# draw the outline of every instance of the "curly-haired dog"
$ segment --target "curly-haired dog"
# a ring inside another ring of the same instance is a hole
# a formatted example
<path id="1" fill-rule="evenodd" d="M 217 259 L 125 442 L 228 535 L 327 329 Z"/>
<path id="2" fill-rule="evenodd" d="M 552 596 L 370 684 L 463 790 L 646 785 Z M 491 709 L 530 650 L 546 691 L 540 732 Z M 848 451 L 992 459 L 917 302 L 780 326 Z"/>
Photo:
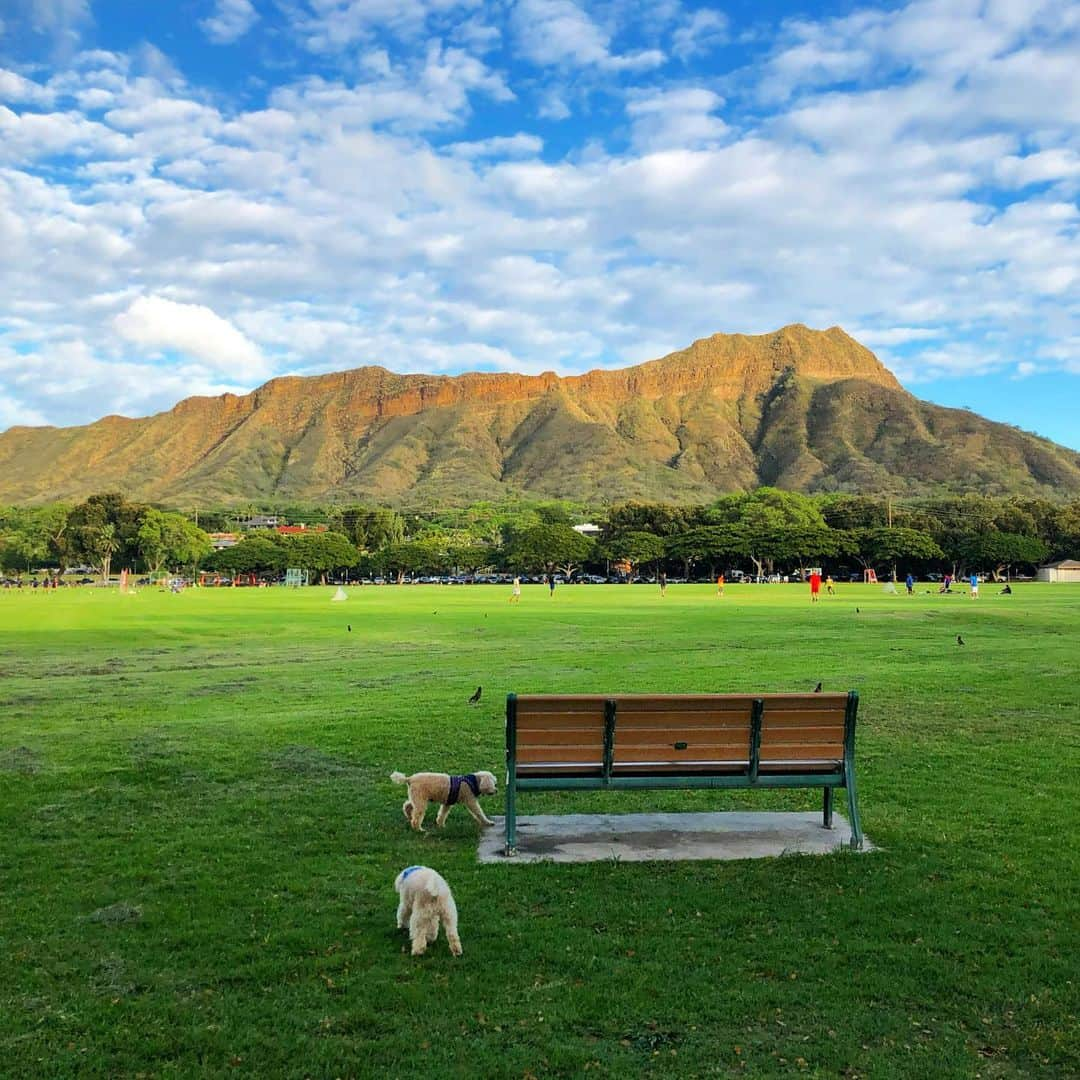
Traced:
<path id="1" fill-rule="evenodd" d="M 402 807 L 404 816 L 414 830 L 423 832 L 423 822 L 428 802 L 436 802 L 441 804 L 436 820 L 436 826 L 443 827 L 452 806 L 460 800 L 478 823 L 486 827 L 494 824 L 484 813 L 478 802 L 479 795 L 496 795 L 496 777 L 489 772 L 479 772 L 471 774 L 454 776 L 431 772 L 422 772 L 408 776 L 396 771 L 389 776 L 393 782 L 408 784 L 408 797 Z"/>
<path id="2" fill-rule="evenodd" d="M 448 884 L 435 870 L 422 866 L 409 866 L 395 878 L 394 887 L 400 898 L 397 913 L 397 925 L 400 930 L 408 926 L 412 956 L 422 955 L 437 938 L 440 920 L 444 926 L 451 953 L 455 956 L 462 955 L 462 947 L 458 934 L 456 905 Z"/>

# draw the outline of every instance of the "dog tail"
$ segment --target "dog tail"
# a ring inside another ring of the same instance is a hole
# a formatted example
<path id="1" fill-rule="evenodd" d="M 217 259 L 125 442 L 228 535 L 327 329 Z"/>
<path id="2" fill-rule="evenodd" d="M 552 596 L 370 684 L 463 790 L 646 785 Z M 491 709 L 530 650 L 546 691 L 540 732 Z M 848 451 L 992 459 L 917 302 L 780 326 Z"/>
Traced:
<path id="1" fill-rule="evenodd" d="M 399 771 L 395 771 L 390 774 L 390 778 L 394 783 L 403 784 L 408 782 L 408 777 Z"/>

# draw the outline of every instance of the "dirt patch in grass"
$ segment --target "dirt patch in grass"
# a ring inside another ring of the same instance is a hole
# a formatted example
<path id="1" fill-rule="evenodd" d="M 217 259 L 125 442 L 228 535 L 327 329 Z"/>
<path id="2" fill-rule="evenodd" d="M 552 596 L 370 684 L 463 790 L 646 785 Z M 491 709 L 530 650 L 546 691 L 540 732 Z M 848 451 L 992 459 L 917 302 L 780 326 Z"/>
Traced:
<path id="1" fill-rule="evenodd" d="M 19 746 L 10 749 L 0 750 L 0 772 L 6 772 L 24 775 L 33 775 L 39 773 L 44 766 L 44 759 L 40 753 L 26 746 Z"/>
<path id="2" fill-rule="evenodd" d="M 129 750 L 133 766 L 140 771 L 159 771 L 174 767 L 180 758 L 179 752 L 169 740 L 157 734 L 145 733 L 132 739 Z"/>
<path id="3" fill-rule="evenodd" d="M 315 748 L 299 745 L 289 745 L 266 755 L 271 767 L 286 773 L 308 777 L 352 775 L 359 771 L 359 767 L 346 759 L 327 754 Z"/>
<path id="4" fill-rule="evenodd" d="M 102 958 L 95 967 L 89 981 L 91 990 L 96 994 L 115 998 L 134 994 L 139 988 L 131 979 L 125 963 L 119 956 L 111 955 Z"/>
<path id="5" fill-rule="evenodd" d="M 257 681 L 253 676 L 228 682 L 214 683 L 198 687 L 188 691 L 187 696 L 193 698 L 211 697 L 217 694 L 226 694 L 238 692 Z"/>
<path id="6" fill-rule="evenodd" d="M 119 925 L 141 921 L 143 911 L 138 907 L 122 901 L 97 909 L 85 918 L 86 922 L 108 925 Z"/>

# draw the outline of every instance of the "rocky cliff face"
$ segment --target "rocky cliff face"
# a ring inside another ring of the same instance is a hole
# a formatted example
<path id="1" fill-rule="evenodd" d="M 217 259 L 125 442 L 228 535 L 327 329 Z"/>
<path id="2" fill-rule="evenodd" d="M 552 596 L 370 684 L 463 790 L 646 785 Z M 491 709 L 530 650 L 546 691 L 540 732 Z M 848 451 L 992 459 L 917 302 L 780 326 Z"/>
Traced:
<path id="1" fill-rule="evenodd" d="M 818 332 L 796 325 L 762 336 L 716 335 L 662 359 L 620 370 L 599 370 L 573 377 L 472 373 L 454 377 L 395 374 L 375 366 L 308 378 L 278 378 L 242 397 L 190 398 L 165 413 L 137 420 L 113 416 L 80 428 L 13 428 L 0 435 L 0 500 L 14 502 L 79 499 L 95 491 L 118 488 L 134 499 L 172 504 L 282 498 L 297 500 L 362 499 L 394 503 L 461 502 L 518 493 L 603 500 L 633 497 L 698 501 L 765 483 L 801 490 L 840 489 L 913 491 L 930 488 L 1080 492 L 1080 454 L 966 412 L 928 406 L 909 395 L 874 355 L 838 328 Z"/>

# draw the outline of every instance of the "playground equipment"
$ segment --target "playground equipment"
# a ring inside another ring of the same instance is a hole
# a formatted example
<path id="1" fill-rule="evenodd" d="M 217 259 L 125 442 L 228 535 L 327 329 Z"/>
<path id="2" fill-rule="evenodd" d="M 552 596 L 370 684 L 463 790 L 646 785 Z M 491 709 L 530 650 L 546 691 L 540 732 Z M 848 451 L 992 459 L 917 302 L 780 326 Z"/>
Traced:
<path id="1" fill-rule="evenodd" d="M 296 568 L 287 568 L 285 580 L 285 587 L 297 587 L 309 585 L 309 575 L 307 570 Z"/>
<path id="2" fill-rule="evenodd" d="M 874 569 L 866 569 L 864 572 L 864 583 L 869 584 L 877 584 L 878 580 Z"/>

